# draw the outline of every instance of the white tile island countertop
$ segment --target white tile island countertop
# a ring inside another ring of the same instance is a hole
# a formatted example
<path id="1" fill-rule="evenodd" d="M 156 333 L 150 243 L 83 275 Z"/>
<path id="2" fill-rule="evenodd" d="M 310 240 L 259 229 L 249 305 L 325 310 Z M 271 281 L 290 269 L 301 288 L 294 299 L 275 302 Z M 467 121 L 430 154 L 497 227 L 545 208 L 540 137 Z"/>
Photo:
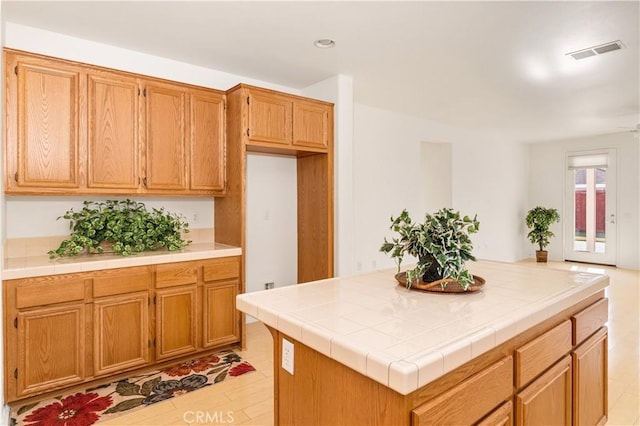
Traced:
<path id="1" fill-rule="evenodd" d="M 460 294 L 428 293 L 406 289 L 395 281 L 395 268 L 341 278 L 335 278 L 237 296 L 238 309 L 313 349 L 404 395 L 411 393 L 479 355 L 492 349 L 522 332 L 608 286 L 609 276 L 578 271 L 553 270 L 545 266 L 480 261 L 467 263 L 469 271 L 486 279 L 486 284 L 479 292 Z"/>

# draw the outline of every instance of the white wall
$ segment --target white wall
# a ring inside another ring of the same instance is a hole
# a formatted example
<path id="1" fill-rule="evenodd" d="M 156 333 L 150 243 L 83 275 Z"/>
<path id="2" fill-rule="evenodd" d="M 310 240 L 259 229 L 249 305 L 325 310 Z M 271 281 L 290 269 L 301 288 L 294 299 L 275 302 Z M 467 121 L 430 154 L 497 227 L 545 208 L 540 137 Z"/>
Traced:
<path id="1" fill-rule="evenodd" d="M 444 143 L 422 142 L 421 147 L 421 162 L 422 180 L 424 185 L 423 198 L 423 211 L 432 213 L 442 208 L 448 207 L 452 207 L 452 148 L 451 143 Z"/>
<path id="2" fill-rule="evenodd" d="M 526 149 L 520 145 L 492 140 L 482 140 L 476 134 L 444 125 L 355 103 L 354 118 L 354 247 L 355 271 L 363 271 L 393 266 L 394 262 L 379 250 L 383 237 L 394 235 L 388 229 L 390 215 L 396 216 L 406 207 L 415 221 L 422 220 L 425 210 L 423 198 L 424 186 L 421 167 L 421 146 L 423 141 L 438 143 L 449 142 L 452 147 L 452 207 L 467 215 L 477 214 L 480 222 L 480 232 L 473 235 L 474 253 L 478 258 L 513 261 L 524 257 L 521 239 L 525 237 L 523 221 L 526 198 Z"/>
<path id="3" fill-rule="evenodd" d="M 473 236 L 475 257 L 485 259 L 512 262 L 527 257 L 523 247 L 523 242 L 526 237 L 524 219 L 526 214 L 527 188 L 527 175 L 526 146 L 509 141 L 502 141 L 491 139 L 482 139 L 477 137 L 453 144 L 453 207 L 468 215 L 476 214 L 480 223 L 480 231 Z"/>
<path id="4" fill-rule="evenodd" d="M 567 152 L 601 148 L 616 148 L 617 156 L 617 198 L 618 266 L 623 268 L 640 269 L 640 213 L 640 178 L 639 171 L 640 143 L 633 133 L 627 132 L 542 143 L 530 144 L 528 148 L 529 156 L 529 206 L 542 205 L 555 208 L 563 213 L 565 166 L 565 157 Z M 563 228 L 566 220 L 561 213 L 561 222 L 550 229 L 556 234 L 548 249 L 550 259 L 563 260 Z M 529 243 L 527 250 L 530 256 L 535 251 L 535 247 Z"/>
<path id="5" fill-rule="evenodd" d="M 297 163 L 296 157 L 290 157 L 249 153 L 247 157 L 247 189 L 246 244 L 246 292 L 264 290 L 265 282 L 274 282 L 276 288 L 297 283 Z"/>

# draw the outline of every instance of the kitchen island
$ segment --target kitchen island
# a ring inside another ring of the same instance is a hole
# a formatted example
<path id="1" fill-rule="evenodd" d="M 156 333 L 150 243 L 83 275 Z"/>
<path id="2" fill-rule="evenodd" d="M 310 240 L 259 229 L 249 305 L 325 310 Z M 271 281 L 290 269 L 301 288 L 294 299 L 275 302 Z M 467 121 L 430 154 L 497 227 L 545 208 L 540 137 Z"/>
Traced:
<path id="1" fill-rule="evenodd" d="M 603 292 L 609 281 L 608 276 L 575 271 L 554 270 L 544 266 L 481 261 L 469 264 L 469 271 L 484 278 L 487 284 L 478 292 L 467 294 L 436 294 L 407 290 L 396 283 L 393 269 L 241 295 L 236 299 L 238 309 L 266 324 L 274 336 L 275 392 L 275 424 L 381 424 L 398 425 L 451 424 L 602 424 L 606 422 L 607 398 L 607 301 Z"/>

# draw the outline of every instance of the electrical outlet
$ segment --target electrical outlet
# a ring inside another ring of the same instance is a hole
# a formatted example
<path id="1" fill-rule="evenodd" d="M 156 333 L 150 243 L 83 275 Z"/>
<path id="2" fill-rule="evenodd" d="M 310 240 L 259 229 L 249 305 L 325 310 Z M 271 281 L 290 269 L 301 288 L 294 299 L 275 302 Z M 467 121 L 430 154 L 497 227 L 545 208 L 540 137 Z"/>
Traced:
<path id="1" fill-rule="evenodd" d="M 294 344 L 291 342 L 283 338 L 282 341 L 282 368 L 288 372 L 292 375 L 294 374 Z"/>
<path id="2" fill-rule="evenodd" d="M 268 282 L 264 284 L 265 291 L 266 290 L 275 288 L 274 287 L 274 282 Z"/>
<path id="3" fill-rule="evenodd" d="M 198 214 L 196 213 L 195 212 L 192 216 L 192 223 L 194 223 L 194 224 L 198 222 Z"/>

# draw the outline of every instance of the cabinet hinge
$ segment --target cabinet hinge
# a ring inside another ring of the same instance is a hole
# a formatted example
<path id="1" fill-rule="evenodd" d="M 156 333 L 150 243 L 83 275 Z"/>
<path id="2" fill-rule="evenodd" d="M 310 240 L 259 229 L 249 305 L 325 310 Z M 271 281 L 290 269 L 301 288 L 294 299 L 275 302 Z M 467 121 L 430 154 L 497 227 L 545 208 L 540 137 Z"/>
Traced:
<path id="1" fill-rule="evenodd" d="M 14 378 L 17 379 L 18 377 L 18 371 L 17 367 L 14 371 Z"/>
<path id="2" fill-rule="evenodd" d="M 15 181 L 18 182 L 18 172 L 16 172 L 14 176 Z"/>
<path id="3" fill-rule="evenodd" d="M 15 74 L 18 75 L 18 66 L 15 66 L 14 69 Z"/>
<path id="4" fill-rule="evenodd" d="M 17 329 L 18 327 L 18 318 L 16 317 L 15 316 L 14 321 L 13 323 L 15 328 Z"/>
<path id="5" fill-rule="evenodd" d="M 141 92 L 140 88 L 138 88 L 138 96 L 140 96 Z"/>
<path id="6" fill-rule="evenodd" d="M 250 104 L 250 98 L 248 95 L 246 100 L 248 105 Z"/>
<path id="7" fill-rule="evenodd" d="M 143 89 L 143 96 L 146 97 L 147 96 L 146 93 L 146 89 L 147 88 Z"/>
<path id="8" fill-rule="evenodd" d="M 156 303 L 157 305 L 157 296 L 154 295 L 153 301 L 155 305 Z"/>
<path id="9" fill-rule="evenodd" d="M 246 134 L 247 132 L 247 137 L 250 137 L 250 130 L 248 127 Z"/>
<path id="10" fill-rule="evenodd" d="M 156 338 L 154 338 L 153 342 L 153 346 L 156 347 Z"/>

